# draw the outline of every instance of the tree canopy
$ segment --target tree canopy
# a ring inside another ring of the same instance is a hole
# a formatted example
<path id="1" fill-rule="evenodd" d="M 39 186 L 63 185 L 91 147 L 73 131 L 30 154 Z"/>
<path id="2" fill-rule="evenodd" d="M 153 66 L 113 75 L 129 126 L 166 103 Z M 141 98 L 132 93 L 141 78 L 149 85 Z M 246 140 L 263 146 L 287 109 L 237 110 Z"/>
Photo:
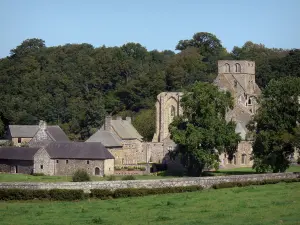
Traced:
<path id="1" fill-rule="evenodd" d="M 87 43 L 79 44 L 66 44 L 61 46 L 47 47 L 45 41 L 37 38 L 24 40 L 20 45 L 11 50 L 10 56 L 0 59 L 0 117 L 5 128 L 10 124 L 36 124 L 42 119 L 51 124 L 59 124 L 73 140 L 84 140 L 98 128 L 102 125 L 105 115 L 129 114 L 137 117 L 142 110 L 151 110 L 154 106 L 158 93 L 165 91 L 180 91 L 191 86 L 197 81 L 212 82 L 217 75 L 217 59 L 248 59 L 256 61 L 257 83 L 264 88 L 271 79 L 285 76 L 286 71 L 293 76 L 299 76 L 299 50 L 268 49 L 263 45 L 247 42 L 243 47 L 235 47 L 232 52 L 227 52 L 220 41 L 214 34 L 203 32 L 198 32 L 189 40 L 180 40 L 177 45 L 178 53 L 169 50 L 161 51 L 149 51 L 140 44 L 130 42 L 120 47 L 95 47 Z M 147 116 L 146 124 L 152 124 L 151 118 Z M 140 132 L 144 132 L 140 126 L 135 123 Z M 151 133 L 144 133 L 144 136 L 150 137 Z"/>
<path id="2" fill-rule="evenodd" d="M 225 114 L 228 109 L 233 107 L 233 100 L 229 92 L 220 92 L 217 87 L 212 84 L 197 82 L 182 96 L 181 105 L 183 109 L 183 114 L 174 119 L 169 128 L 172 140 L 179 146 L 175 151 L 171 153 L 174 157 L 178 156 L 190 175 L 200 175 L 202 171 L 205 167 L 218 167 L 220 153 L 226 152 L 231 156 L 236 150 L 237 145 L 240 140 L 240 135 L 235 133 L 235 123 L 231 121 L 226 123 Z"/>
<path id="3" fill-rule="evenodd" d="M 300 78 L 296 77 L 284 77 L 277 80 L 271 80 L 270 82 L 263 91 L 260 101 L 260 107 L 250 127 L 254 134 L 253 154 L 254 162 L 254 167 L 257 171 L 262 172 L 270 171 L 277 172 L 284 172 L 289 167 L 290 161 L 290 157 L 294 152 L 296 147 L 299 148 L 300 128 L 299 129 L 300 113 Z"/>

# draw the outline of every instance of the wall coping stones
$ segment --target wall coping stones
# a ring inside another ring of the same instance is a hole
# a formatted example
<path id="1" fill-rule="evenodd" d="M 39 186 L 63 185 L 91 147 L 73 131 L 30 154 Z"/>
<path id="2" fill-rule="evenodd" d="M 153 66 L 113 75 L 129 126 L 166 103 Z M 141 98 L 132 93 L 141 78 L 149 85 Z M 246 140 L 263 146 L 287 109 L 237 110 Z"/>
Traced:
<path id="1" fill-rule="evenodd" d="M 209 188 L 215 184 L 227 182 L 238 182 L 253 181 L 262 180 L 279 179 L 300 178 L 300 173 L 291 172 L 287 173 L 270 173 L 262 174 L 240 175 L 221 176 L 205 177 L 191 177 L 175 178 L 165 179 L 145 180 L 103 181 L 79 182 L 58 182 L 54 183 L 34 182 L 0 182 L 0 188 L 9 188 L 32 189 L 81 189 L 88 193 L 92 189 L 109 189 L 111 190 L 127 188 L 158 188 L 167 187 L 186 186 L 197 185 L 202 186 L 205 188 Z"/>

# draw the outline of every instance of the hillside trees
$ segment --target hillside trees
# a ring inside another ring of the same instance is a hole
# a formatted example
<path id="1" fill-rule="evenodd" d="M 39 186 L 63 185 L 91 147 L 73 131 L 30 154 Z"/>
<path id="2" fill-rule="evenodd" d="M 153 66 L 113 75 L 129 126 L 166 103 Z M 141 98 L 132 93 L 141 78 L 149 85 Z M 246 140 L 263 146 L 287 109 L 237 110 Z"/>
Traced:
<path id="1" fill-rule="evenodd" d="M 179 146 L 171 154 L 172 157 L 179 157 L 182 163 L 186 168 L 189 174 L 199 176 L 205 167 L 218 167 L 219 153 L 226 152 L 231 155 L 236 151 L 236 147 L 240 139 L 240 135 L 235 133 L 235 122 L 226 122 L 225 118 L 225 114 L 228 109 L 233 107 L 233 100 L 229 92 L 226 93 L 219 91 L 217 87 L 212 84 L 197 82 L 182 96 L 181 105 L 183 109 L 183 115 L 176 118 L 174 120 L 169 127 L 172 140 Z"/>
<path id="2" fill-rule="evenodd" d="M 145 111 L 153 109 L 158 93 L 165 91 L 179 91 L 190 87 L 197 81 L 212 82 L 217 74 L 217 60 L 234 58 L 255 60 L 257 65 L 258 80 L 261 86 L 265 86 L 271 78 L 285 76 L 284 71 L 288 71 L 290 75 L 299 76 L 299 50 L 290 51 L 262 48 L 253 43 L 246 44 L 240 48 L 236 47 L 231 54 L 226 51 L 221 42 L 215 35 L 204 32 L 198 32 L 189 40 L 180 40 L 177 46 L 178 53 L 169 50 L 161 51 L 149 51 L 139 43 L 127 43 L 120 47 L 109 47 L 103 46 L 96 48 L 88 43 L 78 44 L 66 44 L 61 46 L 47 47 L 44 40 L 35 38 L 26 40 L 12 50 L 10 56 L 0 59 L 0 114 L 4 126 L 11 124 L 36 124 L 42 119 L 51 124 L 60 124 L 73 140 L 84 140 L 102 124 L 105 115 L 130 115 L 137 116 Z M 150 120 L 144 122 L 151 125 L 150 117 L 144 117 Z M 142 127 L 137 126 L 140 132 L 144 132 Z M 147 140 L 152 134 L 146 133 Z"/>
<path id="3" fill-rule="evenodd" d="M 272 80 L 263 91 L 260 103 L 260 107 L 251 126 L 254 136 L 253 151 L 254 167 L 257 171 L 264 172 L 268 171 L 279 172 L 283 172 L 288 168 L 290 163 L 289 158 L 294 152 L 296 146 L 299 150 L 300 127 L 299 129 L 300 115 L 300 104 L 299 100 L 300 94 L 300 78 L 296 77 L 284 77 L 277 80 Z"/>

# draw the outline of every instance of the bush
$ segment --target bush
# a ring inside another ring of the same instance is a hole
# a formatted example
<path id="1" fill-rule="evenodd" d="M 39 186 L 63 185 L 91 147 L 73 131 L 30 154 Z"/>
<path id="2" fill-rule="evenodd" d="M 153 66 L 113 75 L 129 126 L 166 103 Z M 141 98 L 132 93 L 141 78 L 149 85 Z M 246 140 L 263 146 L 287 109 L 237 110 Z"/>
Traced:
<path id="1" fill-rule="evenodd" d="M 108 199 L 113 197 L 114 194 L 113 191 L 111 191 L 107 189 L 91 189 L 91 193 L 90 196 L 94 198 L 104 199 Z"/>
<path id="2" fill-rule="evenodd" d="M 297 160 L 297 164 L 299 164 L 300 166 L 300 155 Z"/>
<path id="3" fill-rule="evenodd" d="M 50 190 L 49 191 L 50 199 L 55 200 L 65 200 L 69 201 L 74 200 L 79 200 L 84 199 L 84 194 L 83 190 L 77 190 L 59 189 L 52 189 Z"/>
<path id="4" fill-rule="evenodd" d="M 226 188 L 239 187 L 243 187 L 253 185 L 259 185 L 274 184 L 282 182 L 290 183 L 293 182 L 300 182 L 300 178 L 287 178 L 285 179 L 278 180 L 276 179 L 265 180 L 257 181 L 253 181 L 235 182 L 228 182 L 216 184 L 211 187 L 215 189 Z"/>
<path id="5" fill-rule="evenodd" d="M 79 200 L 84 198 L 84 194 L 83 190 L 67 190 L 61 189 L 43 190 L 39 190 L 19 189 L 0 189 L 0 200 L 29 200 L 38 199 L 43 200 L 41 199 L 54 200 L 64 200 L 68 201 L 73 200 Z"/>
<path id="6" fill-rule="evenodd" d="M 136 180 L 136 178 L 132 175 L 129 175 L 122 177 L 122 180 Z"/>
<path id="7" fill-rule="evenodd" d="M 72 177 L 72 181 L 75 182 L 81 182 L 90 181 L 91 179 L 89 175 L 85 170 L 81 169 L 80 169 L 76 171 Z"/>
<path id="8" fill-rule="evenodd" d="M 43 173 L 34 173 L 31 175 L 36 176 L 45 176 L 45 174 Z"/>

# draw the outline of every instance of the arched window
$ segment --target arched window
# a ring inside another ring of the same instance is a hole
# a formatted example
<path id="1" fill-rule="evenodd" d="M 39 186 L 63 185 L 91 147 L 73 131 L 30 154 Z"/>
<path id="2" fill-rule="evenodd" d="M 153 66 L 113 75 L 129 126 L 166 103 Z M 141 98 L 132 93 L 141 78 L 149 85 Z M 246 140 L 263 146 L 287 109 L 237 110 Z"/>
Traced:
<path id="1" fill-rule="evenodd" d="M 225 66 L 225 71 L 226 73 L 230 72 L 230 65 L 226 63 Z"/>
<path id="2" fill-rule="evenodd" d="M 175 115 L 175 108 L 172 104 L 170 111 L 171 118 L 172 117 L 176 116 Z"/>
<path id="3" fill-rule="evenodd" d="M 234 154 L 233 158 L 233 162 L 235 166 L 236 164 L 236 156 Z"/>
<path id="4" fill-rule="evenodd" d="M 248 101 L 248 105 L 251 105 L 252 103 L 251 98 L 249 98 Z"/>
<path id="5" fill-rule="evenodd" d="M 100 170 L 97 166 L 95 169 L 95 175 L 100 175 Z"/>
<path id="6" fill-rule="evenodd" d="M 245 164 L 246 164 L 246 156 L 247 158 L 246 154 L 242 154 L 242 162 L 240 163 Z"/>
<path id="7" fill-rule="evenodd" d="M 240 64 L 236 63 L 235 66 L 235 72 L 241 72 L 241 68 Z"/>

